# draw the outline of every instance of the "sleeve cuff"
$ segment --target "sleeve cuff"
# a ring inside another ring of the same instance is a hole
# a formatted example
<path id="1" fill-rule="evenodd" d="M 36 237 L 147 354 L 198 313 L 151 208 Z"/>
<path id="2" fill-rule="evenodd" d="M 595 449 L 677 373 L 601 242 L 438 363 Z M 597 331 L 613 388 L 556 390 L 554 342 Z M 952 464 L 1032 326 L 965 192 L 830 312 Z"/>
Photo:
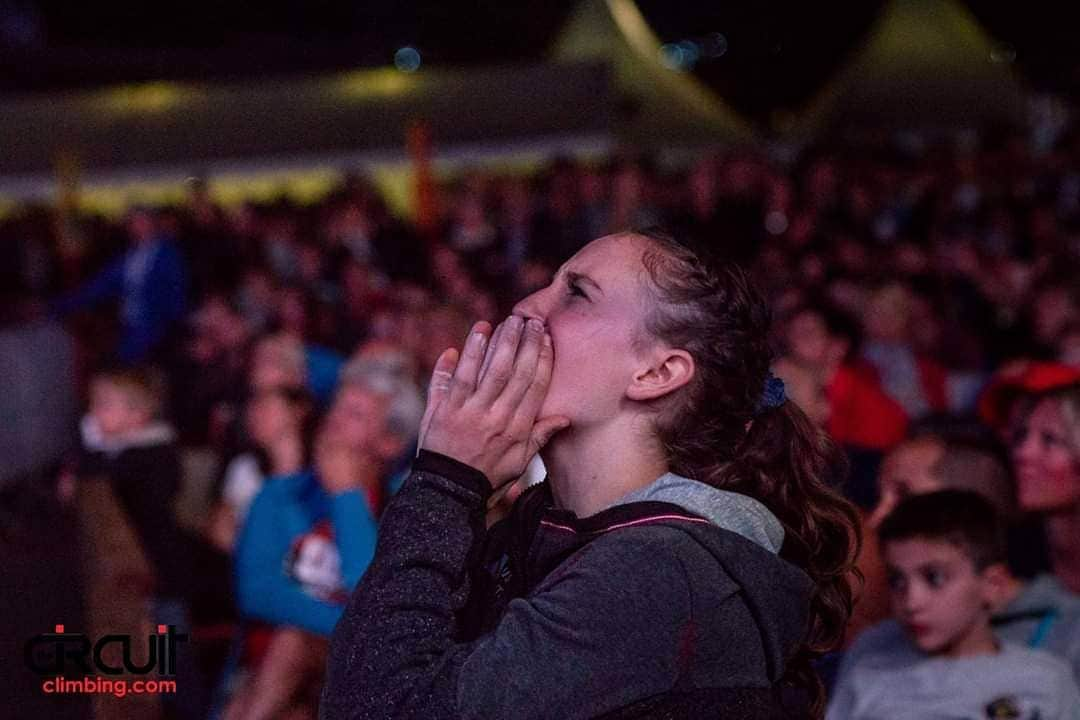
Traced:
<path id="1" fill-rule="evenodd" d="M 484 473 L 469 465 L 440 453 L 421 449 L 412 466 L 413 470 L 430 473 L 444 477 L 478 494 L 486 500 L 492 494 L 492 487 Z"/>

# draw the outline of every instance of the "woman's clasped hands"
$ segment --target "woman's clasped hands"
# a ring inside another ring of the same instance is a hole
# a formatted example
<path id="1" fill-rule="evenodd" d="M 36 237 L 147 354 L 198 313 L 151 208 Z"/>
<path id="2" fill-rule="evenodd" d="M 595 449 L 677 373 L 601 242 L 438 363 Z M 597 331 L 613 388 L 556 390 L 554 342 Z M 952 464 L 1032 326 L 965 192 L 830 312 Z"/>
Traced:
<path id="1" fill-rule="evenodd" d="M 494 489 L 520 476 L 533 456 L 559 431 L 569 426 L 571 420 L 564 416 L 538 417 L 551 380 L 554 353 L 551 338 L 541 321 L 512 315 L 501 323 L 492 335 L 490 323 L 481 321 L 474 325 L 461 352 L 454 348 L 445 350 L 436 361 L 429 388 L 427 408 L 421 424 L 419 449 L 437 452 L 469 465 L 484 473 Z"/>

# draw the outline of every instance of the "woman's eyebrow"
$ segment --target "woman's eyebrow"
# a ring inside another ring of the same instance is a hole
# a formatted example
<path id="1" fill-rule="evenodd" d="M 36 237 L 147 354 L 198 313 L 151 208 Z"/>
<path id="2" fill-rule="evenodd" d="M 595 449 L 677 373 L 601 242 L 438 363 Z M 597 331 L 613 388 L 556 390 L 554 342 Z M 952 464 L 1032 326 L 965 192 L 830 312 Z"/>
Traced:
<path id="1" fill-rule="evenodd" d="M 591 285 L 602 294 L 604 291 L 592 278 L 587 275 L 574 271 L 567 270 L 565 274 L 567 278 L 568 282 L 574 282 L 583 281 L 588 283 Z"/>

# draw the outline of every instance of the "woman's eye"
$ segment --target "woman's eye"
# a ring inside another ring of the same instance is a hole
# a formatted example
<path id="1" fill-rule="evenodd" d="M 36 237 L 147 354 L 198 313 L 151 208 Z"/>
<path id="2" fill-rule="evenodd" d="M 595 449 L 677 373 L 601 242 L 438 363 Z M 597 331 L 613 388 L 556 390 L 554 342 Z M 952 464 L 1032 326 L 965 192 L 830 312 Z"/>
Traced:
<path id="1" fill-rule="evenodd" d="M 575 283 L 571 283 L 568 285 L 569 291 L 570 296 L 579 296 L 587 299 L 587 296 L 580 287 Z"/>

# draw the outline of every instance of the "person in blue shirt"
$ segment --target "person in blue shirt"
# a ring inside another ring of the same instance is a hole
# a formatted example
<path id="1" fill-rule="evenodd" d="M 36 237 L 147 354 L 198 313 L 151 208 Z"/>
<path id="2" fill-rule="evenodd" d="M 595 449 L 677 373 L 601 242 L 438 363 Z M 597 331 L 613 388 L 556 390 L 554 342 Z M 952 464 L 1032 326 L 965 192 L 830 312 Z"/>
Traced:
<path id="1" fill-rule="evenodd" d="M 161 232 L 153 212 L 146 208 L 135 208 L 126 222 L 131 244 L 129 249 L 76 291 L 57 300 L 53 306 L 53 313 L 62 317 L 94 306 L 104 301 L 118 298 L 120 302 L 121 337 L 116 353 L 117 361 L 126 365 L 139 363 L 149 358 L 167 337 L 169 332 L 184 315 L 187 299 L 187 273 L 182 255 L 172 240 Z"/>
<path id="2" fill-rule="evenodd" d="M 238 606 L 247 623 L 245 653 L 252 675 L 229 703 L 225 718 L 268 718 L 307 698 L 296 696 L 306 688 L 318 692 L 318 677 L 324 667 L 327 641 L 351 593 L 373 557 L 376 538 L 376 521 L 385 477 L 393 470 L 395 460 L 414 443 L 423 412 L 423 398 L 412 380 L 367 367 L 345 372 L 331 407 L 316 434 L 312 468 L 269 479 L 251 506 L 237 543 L 235 574 Z"/>

